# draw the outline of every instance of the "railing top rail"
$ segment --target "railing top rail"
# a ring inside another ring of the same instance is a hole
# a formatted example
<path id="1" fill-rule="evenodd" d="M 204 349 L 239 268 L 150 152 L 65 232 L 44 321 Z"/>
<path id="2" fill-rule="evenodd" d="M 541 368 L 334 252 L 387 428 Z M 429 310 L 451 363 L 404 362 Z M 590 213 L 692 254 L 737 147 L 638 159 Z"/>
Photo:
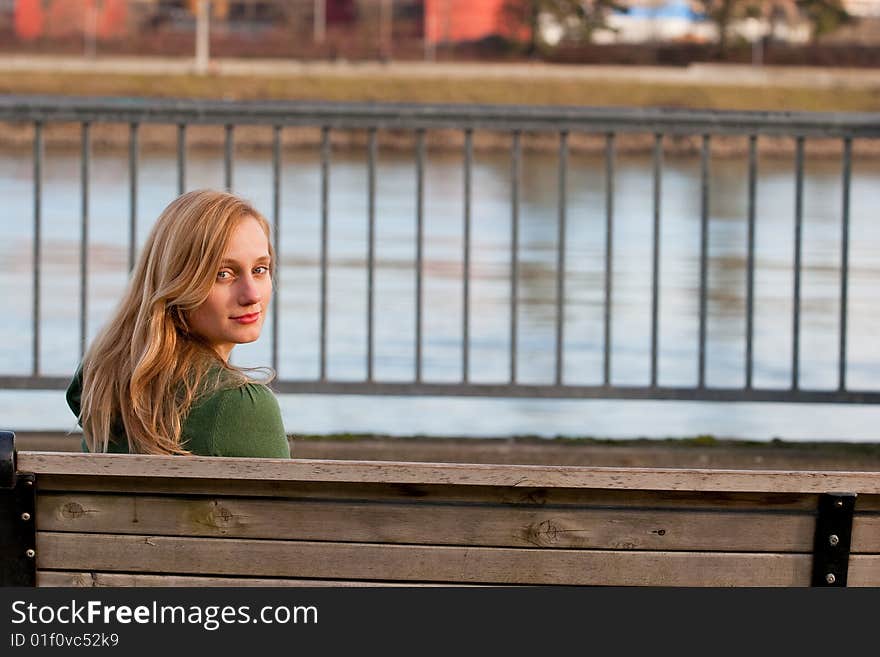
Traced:
<path id="1" fill-rule="evenodd" d="M 410 128 L 414 129 L 477 128 L 505 131 L 561 131 L 684 134 L 768 135 L 843 138 L 880 138 L 880 113 L 839 113 L 699 110 L 663 108 L 588 107 L 558 106 L 316 102 L 312 101 L 234 101 L 193 99 L 0 95 L 0 120 L 11 121 L 140 123 L 235 125 L 326 126 L 332 128 Z"/>
<path id="2" fill-rule="evenodd" d="M 827 404 L 880 404 L 880 393 L 876 390 L 846 389 L 841 390 L 800 388 L 793 390 L 789 388 L 689 387 L 622 385 L 597 385 L 522 383 L 498 383 L 410 381 L 324 381 L 312 379 L 292 379 L 278 378 L 273 380 L 272 387 L 278 394 L 348 395 L 373 394 L 392 396 L 441 396 L 550 399 L 660 400 L 726 402 L 762 402 Z M 65 390 L 70 383 L 70 376 L 29 376 L 0 374 L 0 390 Z"/>

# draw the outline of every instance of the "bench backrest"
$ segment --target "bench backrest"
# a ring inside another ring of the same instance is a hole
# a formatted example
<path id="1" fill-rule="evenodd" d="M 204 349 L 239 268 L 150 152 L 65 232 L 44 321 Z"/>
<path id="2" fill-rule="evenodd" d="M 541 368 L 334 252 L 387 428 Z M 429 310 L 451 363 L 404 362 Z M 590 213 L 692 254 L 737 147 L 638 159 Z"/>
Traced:
<path id="1" fill-rule="evenodd" d="M 35 512 L 33 568 L 38 586 L 150 585 L 173 586 L 227 585 L 530 584 L 681 586 L 786 586 L 833 585 L 880 586 L 880 473 L 755 471 L 253 459 L 21 452 L 17 454 L 15 491 L 32 490 Z"/>

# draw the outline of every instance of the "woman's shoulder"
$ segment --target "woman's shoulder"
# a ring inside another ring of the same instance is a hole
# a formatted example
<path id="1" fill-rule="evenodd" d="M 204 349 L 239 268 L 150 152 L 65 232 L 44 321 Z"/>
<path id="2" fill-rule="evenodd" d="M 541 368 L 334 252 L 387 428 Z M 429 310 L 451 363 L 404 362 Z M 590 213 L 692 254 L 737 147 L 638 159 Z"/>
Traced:
<path id="1" fill-rule="evenodd" d="M 256 411 L 278 409 L 278 404 L 274 394 L 266 384 L 249 378 L 244 372 L 211 362 L 199 379 L 191 411 L 204 408 L 214 412 L 222 411 L 252 413 Z"/>
<path id="2" fill-rule="evenodd" d="M 277 399 L 267 384 L 255 382 L 246 382 L 241 384 L 222 387 L 204 396 L 195 402 L 194 407 L 206 406 L 218 411 L 231 412 L 252 412 L 267 409 L 279 409 Z"/>
<path id="3" fill-rule="evenodd" d="M 183 436 L 191 452 L 199 454 L 223 456 L 260 456 L 284 458 L 289 457 L 289 448 L 277 398 L 267 385 L 254 382 L 248 382 L 237 386 L 221 388 L 199 399 L 193 406 L 184 423 Z"/>

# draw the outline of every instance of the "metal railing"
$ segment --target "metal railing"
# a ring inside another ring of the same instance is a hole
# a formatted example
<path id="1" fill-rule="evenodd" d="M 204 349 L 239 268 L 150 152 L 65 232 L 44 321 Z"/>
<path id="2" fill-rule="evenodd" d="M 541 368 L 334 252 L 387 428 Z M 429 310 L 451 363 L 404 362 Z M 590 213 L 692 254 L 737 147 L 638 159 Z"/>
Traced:
<path id="1" fill-rule="evenodd" d="M 696 111 L 651 109 L 278 102 L 241 102 L 33 97 L 0 96 L 0 121 L 29 123 L 34 126 L 33 333 L 32 371 L 29 376 L 0 375 L 0 389 L 56 389 L 66 387 L 68 379 L 40 374 L 40 316 L 43 131 L 47 124 L 64 122 L 81 124 L 81 196 L 80 325 L 81 349 L 85 349 L 88 278 L 90 127 L 98 122 L 129 125 L 130 233 L 128 264 L 134 263 L 138 189 L 139 127 L 145 124 L 177 125 L 177 189 L 185 192 L 187 128 L 196 124 L 225 126 L 224 183 L 230 189 L 233 183 L 235 126 L 247 125 L 272 126 L 272 216 L 276 248 L 280 243 L 282 131 L 291 125 L 320 128 L 321 210 L 319 376 L 312 380 L 277 379 L 276 390 L 291 393 L 489 396 L 513 397 L 879 403 L 880 391 L 853 390 L 847 387 L 847 343 L 850 189 L 853 141 L 880 138 L 880 116 L 873 114 L 836 114 Z M 375 253 L 377 130 L 411 130 L 415 137 L 416 216 L 414 377 L 409 381 L 381 381 L 375 375 Z M 658 384 L 659 288 L 661 189 L 665 138 L 684 135 L 700 138 L 700 216 L 698 374 L 695 386 L 664 386 Z M 454 129 L 463 133 L 463 170 L 464 174 L 461 379 L 455 382 L 433 382 L 423 378 L 423 328 L 424 192 L 427 130 Z M 795 250 L 793 272 L 791 386 L 780 390 L 753 386 L 757 140 L 767 136 L 792 138 L 795 143 Z M 713 136 L 737 135 L 748 139 L 748 187 L 744 386 L 714 388 L 706 383 L 707 275 L 709 232 L 709 164 Z M 473 136 L 478 129 L 510 134 L 510 275 L 509 376 L 500 383 L 478 383 L 471 381 L 471 231 Z M 327 373 L 329 171 L 333 130 L 367 130 L 367 224 L 366 377 L 360 381 L 333 380 Z M 804 389 L 799 385 L 804 156 L 805 141 L 811 138 L 836 139 L 842 142 L 841 246 L 836 389 Z M 652 204 L 650 383 L 640 386 L 618 385 L 611 380 L 615 164 L 617 136 L 630 133 L 652 134 Z M 596 385 L 567 384 L 563 368 L 569 136 L 576 133 L 603 136 L 606 180 L 602 381 Z M 555 375 L 549 384 L 523 383 L 518 376 L 518 337 L 520 185 L 523 135 L 538 132 L 558 135 L 558 231 L 555 279 Z M 272 363 L 277 369 L 280 334 L 277 312 L 273 313 Z"/>

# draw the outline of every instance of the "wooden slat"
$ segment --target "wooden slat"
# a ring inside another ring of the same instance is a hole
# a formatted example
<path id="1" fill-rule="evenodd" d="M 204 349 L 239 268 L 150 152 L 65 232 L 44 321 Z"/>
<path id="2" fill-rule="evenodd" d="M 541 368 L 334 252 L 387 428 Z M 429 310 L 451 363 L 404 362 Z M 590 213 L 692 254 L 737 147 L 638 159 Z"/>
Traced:
<path id="1" fill-rule="evenodd" d="M 863 512 L 867 511 L 872 512 L 880 512 L 880 495 L 860 494 L 856 501 L 856 510 L 859 512 Z"/>
<path id="2" fill-rule="evenodd" d="M 38 570 L 37 575 L 37 586 L 50 587 L 168 586 L 209 587 L 217 586 L 240 587 L 305 586 L 309 587 L 398 586 L 449 586 L 445 584 L 413 582 L 377 582 L 362 580 L 298 579 L 242 577 L 207 577 L 176 575 L 149 575 L 138 573 L 73 572 L 50 570 Z M 847 586 L 856 587 L 880 587 L 880 556 L 856 556 L 851 559 Z M 482 586 L 478 584 L 457 584 L 453 586 Z"/>
<path id="3" fill-rule="evenodd" d="M 448 586 L 448 583 L 385 582 L 350 580 L 329 580 L 301 579 L 209 577 L 123 573 L 46 571 L 37 571 L 37 587 L 126 587 L 133 586 L 156 587 L 309 587 L 412 586 Z M 880 587 L 880 556 L 854 556 L 851 560 L 847 585 L 851 587 Z M 454 586 L 480 586 L 468 584 L 454 584 Z"/>
<path id="4" fill-rule="evenodd" d="M 852 587 L 880 587 L 880 555 L 853 555 L 850 559 L 847 586 Z"/>
<path id="5" fill-rule="evenodd" d="M 880 453 L 849 449 L 842 445 L 789 444 L 777 446 L 766 444 L 749 445 L 720 442 L 713 445 L 701 446 L 670 441 L 647 441 L 621 442 L 611 445 L 599 444 L 588 441 L 569 441 L 518 439 L 430 437 L 422 436 L 417 438 L 361 437 L 344 440 L 328 437 L 294 438 L 290 440 L 292 453 L 296 459 L 318 459 L 446 463 L 534 464 L 590 466 L 785 470 L 825 470 L 880 471 Z M 16 431 L 17 451 L 80 452 L 81 433 Z"/>
<path id="6" fill-rule="evenodd" d="M 851 553 L 869 553 L 880 554 L 880 515 L 873 512 L 869 513 L 855 513 L 853 520 L 851 543 Z"/>
<path id="7" fill-rule="evenodd" d="M 707 550 L 773 552 L 811 552 L 816 518 L 811 513 L 697 512 L 686 510 L 651 510 L 619 508 L 529 508 L 481 504 L 379 503 L 319 502 L 241 498 L 214 498 L 69 494 L 45 494 L 38 496 L 37 527 L 42 531 L 198 536 L 450 545 L 649 550 Z"/>
<path id="8" fill-rule="evenodd" d="M 624 505 L 657 508 L 733 509 L 758 507 L 783 511 L 816 511 L 819 497 L 814 493 L 756 493 L 713 491 L 658 491 L 512 487 L 508 486 L 458 486 L 454 485 L 327 482 L 289 482 L 172 478 L 108 477 L 97 478 L 77 475 L 43 475 L 37 478 L 38 494 L 55 491 L 148 494 L 181 494 L 335 500 L 343 499 L 368 501 L 393 500 L 417 500 L 436 503 L 453 502 L 501 503 L 530 506 L 601 505 Z M 868 496 L 861 499 L 875 499 L 879 496 Z"/>
<path id="9" fill-rule="evenodd" d="M 199 538 L 185 538 L 37 532 L 37 568 L 266 577 L 493 583 L 498 584 L 545 584 L 671 586 L 804 586 L 809 584 L 812 556 L 803 554 L 662 552 L 522 549 L 506 548 L 390 545 Z"/>
<path id="10" fill-rule="evenodd" d="M 442 584 L 420 584 L 372 581 L 308 579 L 216 577 L 167 575 L 155 575 L 132 573 L 116 573 L 39 570 L 37 574 L 37 587 L 234 587 L 343 587 L 430 586 L 445 586 Z"/>
<path id="11" fill-rule="evenodd" d="M 844 492 L 880 494 L 880 472 L 812 472 L 637 468 L 598 468 L 563 466 L 420 463 L 242 458 L 191 457 L 33 452 L 20 452 L 17 465 L 19 471 L 40 474 L 77 474 L 97 477 L 121 475 L 133 475 L 145 477 L 173 477 L 291 481 L 357 482 L 478 485 L 553 488 L 603 488 L 612 489 L 827 493 Z"/>

